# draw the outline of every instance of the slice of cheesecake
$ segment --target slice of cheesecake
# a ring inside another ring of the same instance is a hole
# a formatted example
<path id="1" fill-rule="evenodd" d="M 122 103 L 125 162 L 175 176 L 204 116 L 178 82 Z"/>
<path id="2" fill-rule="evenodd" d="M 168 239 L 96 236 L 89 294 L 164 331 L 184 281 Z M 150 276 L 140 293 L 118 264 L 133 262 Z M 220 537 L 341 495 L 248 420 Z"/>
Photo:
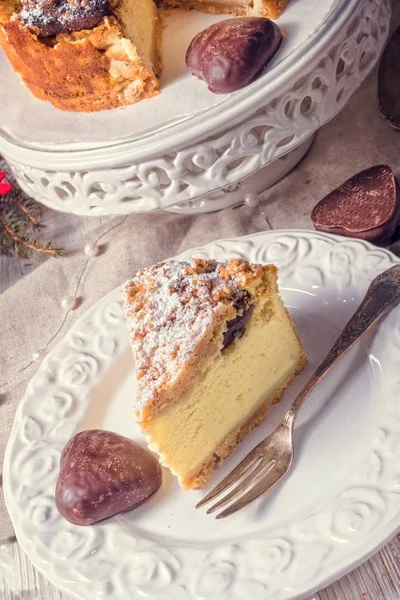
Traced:
<path id="1" fill-rule="evenodd" d="M 161 41 L 161 24 L 154 0 L 0 0 L 0 45 L 8 57 L 14 69 L 37 98 L 50 101 L 56 108 L 63 110 L 89 112 L 114 108 L 131 104 L 158 95 L 161 64 L 159 48 Z"/>
<path id="2" fill-rule="evenodd" d="M 201 487 L 205 484 L 216 463 L 227 456 L 252 428 L 262 422 L 273 403 L 280 400 L 285 389 L 305 366 L 307 359 L 294 326 L 278 292 L 276 267 L 251 264 L 243 260 L 232 259 L 223 264 L 212 260 L 194 259 L 191 263 L 174 261 L 161 263 L 141 271 L 122 287 L 123 305 L 127 320 L 136 369 L 138 387 L 136 403 L 136 416 L 151 449 L 158 454 L 163 465 L 169 468 L 184 489 Z"/>

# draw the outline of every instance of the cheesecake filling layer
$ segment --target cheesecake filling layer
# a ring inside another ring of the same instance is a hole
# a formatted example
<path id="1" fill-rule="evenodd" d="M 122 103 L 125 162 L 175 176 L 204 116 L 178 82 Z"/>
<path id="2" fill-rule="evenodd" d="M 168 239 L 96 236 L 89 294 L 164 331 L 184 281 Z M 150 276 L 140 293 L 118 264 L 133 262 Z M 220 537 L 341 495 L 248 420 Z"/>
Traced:
<path id="1" fill-rule="evenodd" d="M 277 295 L 264 301 L 259 299 L 254 307 L 244 333 L 216 357 L 197 382 L 191 394 L 164 409 L 146 425 L 148 446 L 159 455 L 162 463 L 177 475 L 183 488 L 192 488 L 191 481 L 217 453 L 216 449 L 222 445 L 228 436 L 251 418 L 261 406 L 271 405 L 299 368 L 303 356 L 300 344 L 282 302 Z"/>

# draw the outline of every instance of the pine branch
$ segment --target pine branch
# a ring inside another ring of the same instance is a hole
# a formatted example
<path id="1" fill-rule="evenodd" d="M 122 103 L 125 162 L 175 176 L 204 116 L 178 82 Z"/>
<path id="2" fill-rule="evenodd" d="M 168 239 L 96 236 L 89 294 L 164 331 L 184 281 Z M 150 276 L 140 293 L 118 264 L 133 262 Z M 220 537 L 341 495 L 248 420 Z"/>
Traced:
<path id="1" fill-rule="evenodd" d="M 44 227 L 40 222 L 41 214 L 41 209 L 39 205 L 31 199 L 21 198 L 16 194 L 11 191 L 11 185 L 7 182 L 3 182 L 6 173 L 0 171 L 0 254 L 10 257 L 16 254 L 23 258 L 29 258 L 35 252 L 49 256 L 61 256 L 63 251 L 59 248 L 53 248 L 50 243 L 44 244 L 31 236 L 32 230 L 34 231 Z"/>
<path id="2" fill-rule="evenodd" d="M 8 237 L 12 239 L 15 251 L 20 256 L 27 259 L 30 255 L 29 251 L 33 251 L 46 254 L 52 256 L 62 256 L 62 250 L 57 248 L 52 248 L 50 244 L 43 246 L 35 239 L 31 243 L 25 235 L 18 235 L 12 227 L 7 222 L 6 218 L 0 214 L 0 223 L 3 227 Z M 3 237 L 3 248 L 9 249 L 9 244 L 4 245 L 4 235 Z"/>
<path id="3" fill-rule="evenodd" d="M 39 221 L 39 217 L 35 217 L 35 216 L 32 210 L 29 210 L 29 207 L 24 205 L 20 200 L 16 199 L 16 204 L 22 213 L 26 215 L 28 219 L 32 224 L 32 225 L 36 227 L 40 225 Z"/>

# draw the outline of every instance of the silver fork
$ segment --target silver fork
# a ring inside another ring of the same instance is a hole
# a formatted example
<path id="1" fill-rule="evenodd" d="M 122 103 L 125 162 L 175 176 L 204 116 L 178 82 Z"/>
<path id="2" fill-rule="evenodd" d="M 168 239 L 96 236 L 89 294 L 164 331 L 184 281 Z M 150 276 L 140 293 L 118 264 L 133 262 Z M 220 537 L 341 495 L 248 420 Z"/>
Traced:
<path id="1" fill-rule="evenodd" d="M 400 303 L 400 265 L 396 265 L 375 278 L 370 285 L 362 303 L 347 324 L 329 352 L 317 368 L 291 406 L 279 426 L 266 438 L 261 442 L 209 493 L 196 505 L 196 509 L 215 499 L 235 485 L 233 489 L 216 502 L 206 513 L 211 513 L 228 504 L 227 508 L 217 515 L 217 520 L 231 515 L 274 487 L 288 472 L 292 464 L 294 455 L 293 432 L 295 420 L 305 400 L 320 381 L 349 349 L 375 324 L 394 307 Z"/>

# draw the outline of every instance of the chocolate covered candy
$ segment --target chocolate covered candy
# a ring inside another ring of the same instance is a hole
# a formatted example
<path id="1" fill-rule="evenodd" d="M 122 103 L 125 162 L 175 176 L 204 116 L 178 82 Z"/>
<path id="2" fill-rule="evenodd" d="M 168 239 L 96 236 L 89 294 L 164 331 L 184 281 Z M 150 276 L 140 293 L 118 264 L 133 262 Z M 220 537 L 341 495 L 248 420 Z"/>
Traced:
<path id="1" fill-rule="evenodd" d="M 272 58 L 278 49 L 282 40 L 282 35 L 278 26 L 269 19 L 253 17 L 243 17 L 230 19 L 219 22 L 207 28 L 194 37 L 188 49 L 186 55 L 186 64 L 191 73 L 206 82 L 210 90 L 217 93 L 228 93 L 236 91 L 251 82 L 261 71 Z"/>
<path id="2" fill-rule="evenodd" d="M 61 455 L 59 476 L 57 481 L 55 497 L 57 507 L 62 516 L 71 523 L 82 525 L 90 525 L 131 509 L 145 501 L 160 487 L 162 480 L 162 473 L 160 465 L 154 455 L 131 440 L 112 432 L 100 430 L 88 430 L 77 434 L 67 443 Z"/>
<path id="3" fill-rule="evenodd" d="M 379 69 L 379 74 L 378 85 L 380 108 L 384 116 L 389 119 L 392 126 L 397 129 L 400 129 L 400 36 L 400 25 L 389 41 L 383 54 Z"/>
<path id="4" fill-rule="evenodd" d="M 359 238 L 369 241 L 382 241 L 390 238 L 400 220 L 400 206 L 397 195 L 397 189 L 395 177 L 391 168 L 386 165 L 378 165 L 360 172 L 348 180 L 320 201 L 313 210 L 311 216 L 315 228 L 320 231 Z"/>

